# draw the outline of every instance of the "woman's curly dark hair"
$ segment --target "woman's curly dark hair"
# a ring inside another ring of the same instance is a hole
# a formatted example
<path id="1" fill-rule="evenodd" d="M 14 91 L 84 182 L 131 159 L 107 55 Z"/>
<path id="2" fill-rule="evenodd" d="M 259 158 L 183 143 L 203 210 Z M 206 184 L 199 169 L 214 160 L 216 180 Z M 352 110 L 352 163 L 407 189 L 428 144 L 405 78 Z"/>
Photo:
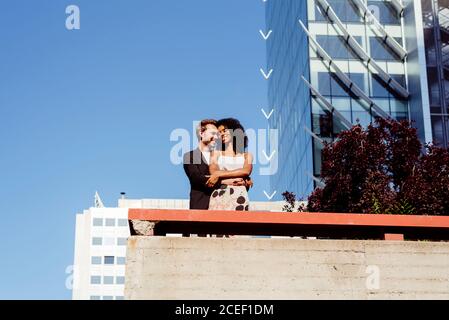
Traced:
<path id="1" fill-rule="evenodd" d="M 223 126 L 230 131 L 232 137 L 233 145 L 233 149 L 235 153 L 243 153 L 246 151 L 248 144 L 248 139 L 245 130 L 240 121 L 234 118 L 227 118 L 217 121 L 217 127 Z M 225 150 L 225 146 L 223 143 L 221 146 L 221 150 Z"/>

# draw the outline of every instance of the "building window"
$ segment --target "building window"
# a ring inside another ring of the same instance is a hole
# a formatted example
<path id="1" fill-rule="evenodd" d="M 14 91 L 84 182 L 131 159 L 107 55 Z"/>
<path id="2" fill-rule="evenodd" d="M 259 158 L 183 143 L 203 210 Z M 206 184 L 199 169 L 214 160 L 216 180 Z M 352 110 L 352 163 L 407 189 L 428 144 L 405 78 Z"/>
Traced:
<path id="1" fill-rule="evenodd" d="M 343 22 L 355 23 L 362 22 L 360 15 L 357 13 L 358 11 L 357 7 L 351 2 L 353 1 L 341 0 L 329 0 L 328 2 L 329 4 L 333 9 L 336 14 L 340 19 Z"/>
<path id="2" fill-rule="evenodd" d="M 116 296 L 116 300 L 124 300 L 124 296 Z"/>
<path id="3" fill-rule="evenodd" d="M 103 219 L 101 218 L 93 218 L 93 226 L 103 226 Z"/>
<path id="4" fill-rule="evenodd" d="M 113 300 L 113 296 L 103 296 L 103 300 Z"/>
<path id="5" fill-rule="evenodd" d="M 319 114 L 319 119 L 318 119 L 320 131 L 320 136 L 323 137 L 332 137 L 333 130 L 333 126 L 332 115 L 328 112 L 325 111 L 324 114 Z"/>
<path id="6" fill-rule="evenodd" d="M 90 300 L 101 300 L 101 297 L 99 296 L 90 296 Z"/>
<path id="7" fill-rule="evenodd" d="M 104 240 L 104 245 L 109 246 L 113 246 L 115 242 L 115 239 L 112 237 L 105 237 Z"/>
<path id="8" fill-rule="evenodd" d="M 345 41 L 344 37 L 340 36 L 317 35 L 316 38 L 317 41 L 330 56 L 334 59 L 343 59 L 345 60 L 350 59 L 354 59 L 358 60 L 359 58 L 351 48 Z M 362 38 L 359 36 L 355 36 L 354 38 L 362 47 Z"/>
<path id="9" fill-rule="evenodd" d="M 99 256 L 92 256 L 91 259 L 91 264 L 98 265 L 100 265 L 102 262 L 102 258 Z"/>
<path id="10" fill-rule="evenodd" d="M 115 219 L 111 218 L 107 218 L 105 224 L 107 226 L 115 226 Z"/>
<path id="11" fill-rule="evenodd" d="M 104 259 L 104 264 L 107 265 L 113 265 L 114 263 L 114 256 L 105 256 Z"/>
<path id="12" fill-rule="evenodd" d="M 321 167 L 321 160 L 323 145 L 314 139 L 313 142 L 313 152 L 314 160 L 313 158 L 314 164 L 314 174 L 315 176 L 319 176 L 320 175 Z"/>
<path id="13" fill-rule="evenodd" d="M 91 276 L 90 283 L 93 284 L 101 284 L 101 276 Z"/>
<path id="14" fill-rule="evenodd" d="M 330 5 L 336 14 L 342 22 L 357 23 L 361 23 L 362 21 L 361 16 L 357 13 L 357 9 L 351 1 L 343 0 L 328 0 L 329 5 Z M 323 11 L 322 7 L 316 3 L 315 8 L 315 21 L 327 21 L 326 15 Z"/>
<path id="15" fill-rule="evenodd" d="M 339 112 L 344 118 L 350 122 L 352 122 L 351 109 L 351 100 L 348 98 L 339 98 L 333 97 L 332 100 L 332 104 Z M 334 130 L 338 129 L 334 127 Z M 340 131 L 336 131 L 337 134 Z M 334 119 L 335 121 L 335 116 Z"/>
<path id="16" fill-rule="evenodd" d="M 370 42 L 370 56 L 375 60 L 397 61 L 400 61 L 400 59 L 390 48 L 383 40 L 383 38 L 379 37 L 371 37 L 369 38 Z M 401 39 L 396 38 L 394 39 L 400 43 L 401 43 Z"/>
<path id="17" fill-rule="evenodd" d="M 92 240 L 92 245 L 102 245 L 102 238 L 100 237 L 93 237 Z"/>
<path id="18" fill-rule="evenodd" d="M 114 284 L 114 277 L 112 276 L 104 276 L 103 279 L 103 284 Z"/>
<path id="19" fill-rule="evenodd" d="M 319 72 L 318 75 L 318 90 L 322 96 L 330 96 L 331 94 L 331 81 L 330 76 L 328 72 Z"/>
<path id="20" fill-rule="evenodd" d="M 117 276 L 116 279 L 116 284 L 124 284 L 125 282 L 125 277 L 123 276 Z"/>
<path id="21" fill-rule="evenodd" d="M 444 144 L 445 134 L 445 126 L 449 126 L 449 119 L 445 117 L 442 115 L 431 115 L 432 126 L 433 140 L 434 140 L 436 144 L 441 146 Z"/>
<path id="22" fill-rule="evenodd" d="M 118 226 L 119 226 L 126 227 L 124 226 L 128 227 L 128 220 L 126 219 L 118 219 Z"/>
<path id="23" fill-rule="evenodd" d="M 349 77 L 353 83 L 354 83 L 364 92 L 366 92 L 365 85 L 365 75 L 362 73 L 351 73 L 349 76 Z"/>
<path id="24" fill-rule="evenodd" d="M 127 238 L 125 238 L 119 237 L 121 238 L 117 238 L 117 245 L 120 246 L 126 246 L 127 244 Z"/>
<path id="25" fill-rule="evenodd" d="M 406 86 L 405 75 L 391 75 L 392 78 L 396 81 L 402 86 L 405 88 Z"/>
<path id="26" fill-rule="evenodd" d="M 125 265 L 126 263 L 126 257 L 117 257 L 117 264 L 120 265 Z"/>
<path id="27" fill-rule="evenodd" d="M 369 0 L 368 3 L 368 7 L 373 14 L 381 24 L 400 25 L 400 21 L 394 9 L 387 1 Z"/>
<path id="28" fill-rule="evenodd" d="M 317 3 L 315 6 L 315 21 L 327 21 L 326 15 L 323 11 L 321 7 Z"/>
<path id="29" fill-rule="evenodd" d="M 378 75 L 372 73 L 371 78 L 371 97 L 378 98 L 388 98 L 389 96 L 389 90 L 384 86 L 383 81 Z"/>
<path id="30" fill-rule="evenodd" d="M 428 67 L 427 70 L 428 85 L 430 104 L 432 105 L 436 105 L 440 106 L 441 93 L 440 90 L 440 84 L 438 75 L 438 71 L 436 67 Z"/>
<path id="31" fill-rule="evenodd" d="M 331 73 L 331 88 L 332 96 L 338 96 L 347 97 L 349 88 L 347 88 L 345 84 L 340 80 L 336 74 L 337 73 Z"/>
<path id="32" fill-rule="evenodd" d="M 353 123 L 357 123 L 363 126 L 367 126 L 372 122 L 371 115 L 365 108 L 363 105 L 358 102 L 353 101 L 352 106 L 352 113 Z"/>
<path id="33" fill-rule="evenodd" d="M 408 112 L 408 107 L 407 102 L 395 99 L 391 99 L 390 103 L 391 107 L 391 110 L 392 114 L 395 113 L 403 113 L 407 114 Z"/>

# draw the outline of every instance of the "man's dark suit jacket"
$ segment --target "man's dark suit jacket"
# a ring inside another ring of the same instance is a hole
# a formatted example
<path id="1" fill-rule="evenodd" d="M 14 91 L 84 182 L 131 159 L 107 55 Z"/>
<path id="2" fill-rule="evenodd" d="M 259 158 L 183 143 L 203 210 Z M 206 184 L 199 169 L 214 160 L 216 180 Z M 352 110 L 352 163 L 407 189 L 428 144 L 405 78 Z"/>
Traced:
<path id="1" fill-rule="evenodd" d="M 205 176 L 210 174 L 209 167 L 202 155 L 201 151 L 197 147 L 197 149 L 191 151 L 184 154 L 183 165 L 185 171 L 189 179 L 191 187 L 190 196 L 190 209 L 200 209 L 207 210 L 209 206 L 210 195 L 214 189 L 206 186 L 206 181 L 209 179 Z"/>

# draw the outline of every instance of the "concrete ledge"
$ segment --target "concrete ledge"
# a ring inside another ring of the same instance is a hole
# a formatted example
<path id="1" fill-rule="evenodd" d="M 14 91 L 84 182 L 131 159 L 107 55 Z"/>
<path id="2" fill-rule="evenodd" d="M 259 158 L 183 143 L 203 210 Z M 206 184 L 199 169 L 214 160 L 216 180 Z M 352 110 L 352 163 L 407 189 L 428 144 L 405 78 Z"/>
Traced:
<path id="1" fill-rule="evenodd" d="M 449 299 L 449 243 L 441 242 L 329 240 L 321 240 L 240 238 L 189 238 L 147 237 L 131 236 L 128 242 L 125 293 L 125 299 Z"/>

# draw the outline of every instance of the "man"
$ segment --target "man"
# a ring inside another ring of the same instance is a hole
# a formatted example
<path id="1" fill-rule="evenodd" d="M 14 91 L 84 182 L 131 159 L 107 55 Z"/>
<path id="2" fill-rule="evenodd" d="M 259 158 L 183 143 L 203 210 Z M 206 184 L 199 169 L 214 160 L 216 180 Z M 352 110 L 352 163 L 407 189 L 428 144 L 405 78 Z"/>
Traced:
<path id="1" fill-rule="evenodd" d="M 199 143 L 196 149 L 186 153 L 183 160 L 185 172 L 189 179 L 191 187 L 189 209 L 196 209 L 207 210 L 209 206 L 209 202 L 211 194 L 215 187 L 208 187 L 206 183 L 210 174 L 209 167 L 210 154 L 215 148 L 218 137 L 217 121 L 212 119 L 205 119 L 200 122 L 197 128 L 196 132 Z M 224 184 L 246 186 L 248 189 L 252 184 L 250 178 L 246 181 L 240 178 L 235 179 L 229 179 L 218 181 L 217 186 Z"/>

